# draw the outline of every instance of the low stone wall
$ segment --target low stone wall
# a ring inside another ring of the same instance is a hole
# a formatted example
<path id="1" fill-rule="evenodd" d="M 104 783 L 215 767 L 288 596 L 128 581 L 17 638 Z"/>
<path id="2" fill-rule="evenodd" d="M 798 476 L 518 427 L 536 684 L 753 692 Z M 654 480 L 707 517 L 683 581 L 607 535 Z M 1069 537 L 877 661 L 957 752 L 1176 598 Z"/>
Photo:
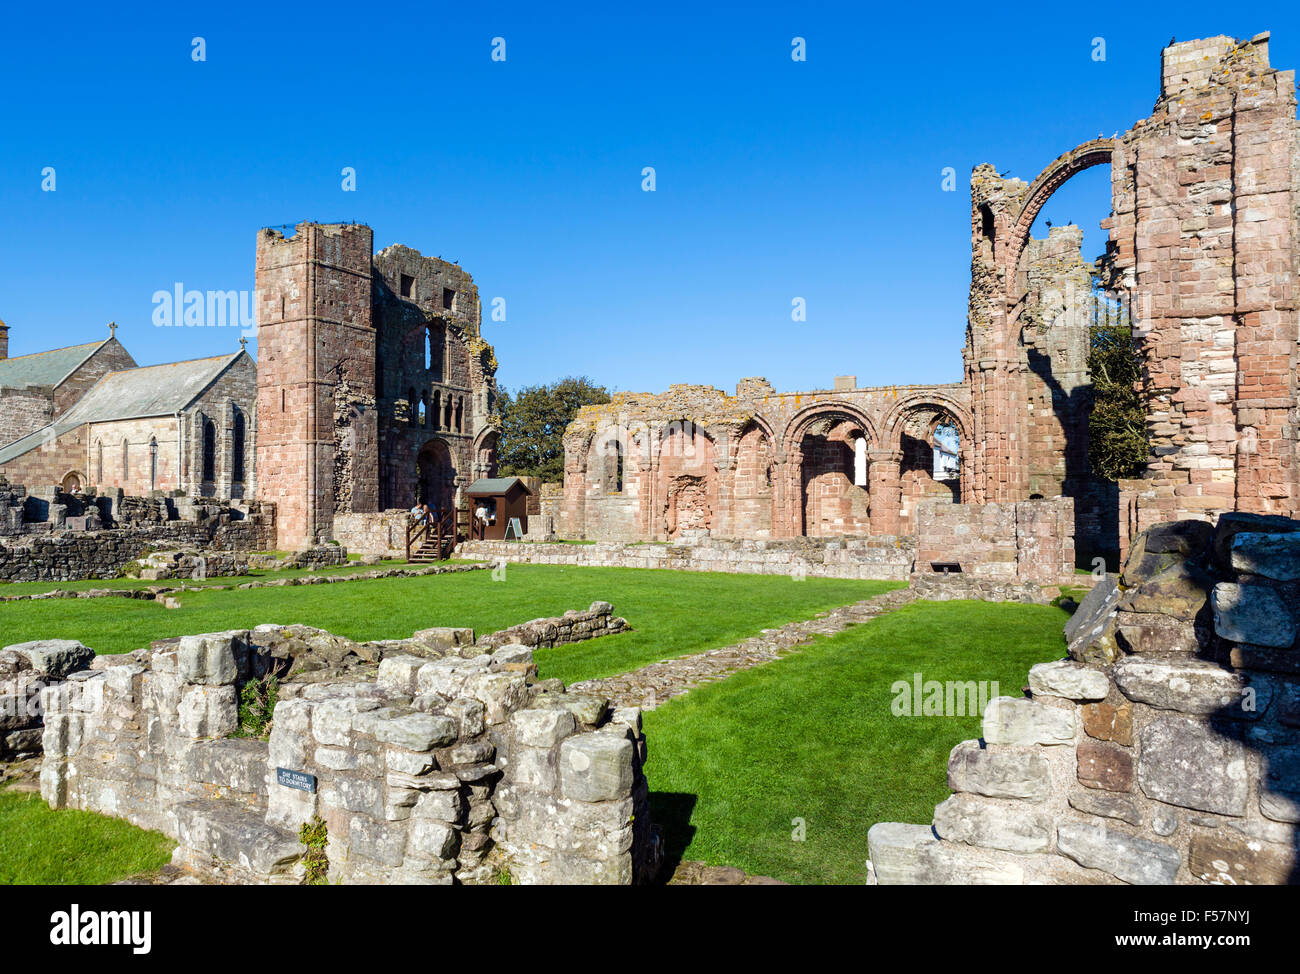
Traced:
<path id="1" fill-rule="evenodd" d="M 596 600 L 586 611 L 568 610 L 561 617 L 541 618 L 496 632 L 479 640 L 478 645 L 490 651 L 504 645 L 516 644 L 533 648 L 547 648 L 591 639 L 624 631 L 628 628 L 626 620 L 612 615 L 612 604 Z"/>
<path id="2" fill-rule="evenodd" d="M 868 579 L 906 580 L 912 569 L 913 553 L 909 538 L 833 539 L 732 540 L 706 539 L 687 544 L 623 543 L 549 543 L 473 541 L 460 544 L 455 551 L 458 558 L 504 559 L 508 562 L 600 567 L 630 567 L 732 573 Z"/>
<path id="3" fill-rule="evenodd" d="M 41 694 L 44 689 L 61 683 L 68 673 L 85 668 L 94 657 L 93 651 L 72 640 L 45 640 L 9 646 L 0 651 L 0 760 L 16 760 L 40 755 L 42 749 L 43 717 Z"/>
<path id="4" fill-rule="evenodd" d="M 406 529 L 409 518 L 407 510 L 394 509 L 376 513 L 354 514 L 336 514 L 333 523 L 333 537 L 350 551 L 367 554 L 375 554 L 387 559 L 405 558 Z"/>
<path id="5" fill-rule="evenodd" d="M 1022 582 L 1012 578 L 1002 578 L 953 573 L 917 572 L 910 575 L 909 586 L 918 599 L 933 601 L 972 600 L 995 602 L 1012 602 L 1036 604 L 1048 604 L 1060 591 L 1054 587 L 1045 587 L 1032 582 Z"/>
<path id="6" fill-rule="evenodd" d="M 359 644 L 309 627 L 262 626 L 252 630 L 183 637 L 123 656 L 103 657 L 42 694 L 45 722 L 41 792 L 51 806 L 90 809 L 173 835 L 180 844 L 173 861 L 228 882 L 301 882 L 305 874 L 299 828 L 320 818 L 327 830 L 328 881 L 352 883 L 493 883 L 505 872 L 517 883 L 628 883 L 651 879 L 663 853 L 649 814 L 639 709 L 611 710 L 603 698 L 567 692 L 558 681 L 538 681 L 529 648 L 511 644 L 487 653 L 464 643 L 461 630 L 431 630 L 406 640 Z M 249 682 L 277 672 L 283 674 L 268 741 L 239 738 L 238 699 Z"/>
<path id="7" fill-rule="evenodd" d="M 1225 513 L 1216 524 L 1187 520 L 1154 527 L 1136 539 L 1119 576 L 1111 576 L 1087 596 L 1065 629 L 1069 658 L 1032 667 L 1027 697 L 990 700 L 983 716 L 983 737 L 954 747 L 947 768 L 952 796 L 937 807 L 931 825 L 877 824 L 869 832 L 872 881 L 883 883 L 1068 883 L 1199 884 L 1296 883 L 1300 872 L 1300 651 L 1297 612 L 1300 601 L 1300 520 Z"/>
<path id="8" fill-rule="evenodd" d="M 1011 503 L 961 504 L 923 502 L 916 508 L 916 572 L 930 572 L 934 563 L 959 563 L 962 573 L 1048 585 L 1058 585 L 1072 577 L 1075 567 L 1073 498 L 1066 497 Z"/>

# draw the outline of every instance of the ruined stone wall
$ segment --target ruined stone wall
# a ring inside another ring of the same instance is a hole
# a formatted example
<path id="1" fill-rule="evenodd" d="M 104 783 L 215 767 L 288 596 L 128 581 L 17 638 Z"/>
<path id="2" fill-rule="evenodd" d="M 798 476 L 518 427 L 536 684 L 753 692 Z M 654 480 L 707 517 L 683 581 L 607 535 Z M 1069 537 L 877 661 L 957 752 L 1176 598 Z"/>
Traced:
<path id="1" fill-rule="evenodd" d="M 456 493 L 479 477 L 495 475 L 494 445 L 483 441 L 491 432 L 489 418 L 496 407 L 495 356 L 480 334 L 481 305 L 473 278 L 457 265 L 396 244 L 375 254 L 376 287 L 375 296 L 379 370 L 378 403 L 381 458 L 378 473 L 378 505 L 384 508 L 409 507 L 424 484 L 436 479 L 454 503 Z M 441 444 L 437 458 L 433 458 L 434 443 Z"/>
<path id="2" fill-rule="evenodd" d="M 906 580 L 913 568 L 914 552 L 910 539 L 810 539 L 746 540 L 696 539 L 678 544 L 601 542 L 589 544 L 478 541 L 464 542 L 456 548 L 456 557 L 498 559 L 516 563 L 606 567 L 651 568 L 748 574 L 785 575 L 795 578 L 812 577 Z"/>
<path id="3" fill-rule="evenodd" d="M 1296 607 L 1300 602 L 1300 521 L 1226 513 L 1216 527 L 1196 520 L 1159 525 L 1136 540 L 1119 578 L 1110 575 L 1085 600 L 1065 628 L 1069 658 L 1031 667 L 1027 696 L 992 699 L 983 714 L 983 738 L 958 744 L 949 758 L 948 783 L 954 794 L 936 808 L 932 825 L 876 824 L 869 833 L 872 880 L 881 883 L 1065 883 L 1200 884 L 1295 883 L 1300 862 L 1300 674 Z"/>
<path id="4" fill-rule="evenodd" d="M 1152 116 L 1119 139 L 1112 168 L 1115 204 L 1110 234 L 1117 250 L 1117 273 L 1132 290 L 1143 314 L 1135 332 L 1142 343 L 1152 457 L 1140 496 L 1137 528 L 1179 516 L 1205 517 L 1233 509 L 1288 514 L 1297 513 L 1298 483 L 1295 439 L 1297 324 L 1296 174 L 1299 170 L 1294 72 L 1269 67 L 1267 33 L 1245 43 L 1221 36 L 1171 45 L 1162 54 L 1162 93 Z"/>
<path id="5" fill-rule="evenodd" d="M 507 645 L 487 653 L 441 641 L 442 631 L 380 644 L 357 644 L 308 627 L 261 626 L 254 630 L 190 636 L 119 657 L 103 657 L 44 695 L 45 722 L 41 794 L 52 806 L 96 810 L 172 836 L 180 842 L 175 861 L 206 875 L 237 882 L 302 882 L 300 827 L 319 816 L 328 830 L 329 882 L 494 884 L 505 873 L 513 883 L 626 883 L 652 878 L 662 852 L 649 815 L 639 710 L 610 710 L 603 698 L 568 693 L 555 681 L 537 681 L 530 649 Z M 269 740 L 236 739 L 238 690 L 248 681 L 285 669 Z"/>
<path id="6" fill-rule="evenodd" d="M 968 463 L 973 452 L 968 396 L 958 385 L 853 388 L 807 393 L 776 393 L 764 379 L 753 378 L 740 381 L 734 396 L 710 387 L 679 385 L 662 394 L 618 393 L 609 404 L 583 407 L 565 432 L 564 506 L 556 526 L 563 537 L 593 540 L 671 540 L 681 531 L 707 530 L 715 537 L 741 539 L 788 538 L 818 533 L 892 536 L 902 532 L 905 446 L 932 450 L 933 428 L 949 420 L 958 428 L 962 463 Z M 858 439 L 864 440 L 865 483 L 858 483 Z M 929 487 L 915 476 L 917 498 Z M 946 489 L 963 497 L 960 483 Z"/>
<path id="7" fill-rule="evenodd" d="M 1061 497 L 1011 504 L 975 504 L 925 503 L 918 506 L 916 514 L 916 563 L 918 572 L 930 572 L 932 563 L 959 563 L 962 573 L 1055 586 L 1072 579 L 1075 567 L 1073 498 Z"/>
<path id="8" fill-rule="evenodd" d="M 992 166 L 977 166 L 972 176 L 972 278 L 965 364 L 979 454 L 970 468 L 974 500 L 1020 501 L 1054 478 L 1042 462 L 1065 463 L 1067 483 L 1073 461 L 1070 450 L 1042 450 L 1040 377 L 1066 391 L 1079 377 L 1070 355 L 1035 361 L 1041 342 L 1020 344 L 1037 311 L 1027 262 L 1043 255 L 1028 236 L 1047 199 L 1068 179 L 1091 166 L 1110 165 L 1113 201 L 1104 285 L 1122 296 L 1132 309 L 1135 335 L 1143 353 L 1151 456 L 1143 481 L 1121 489 L 1080 491 L 1080 547 L 1104 551 L 1152 523 L 1185 516 L 1208 518 L 1233 509 L 1292 514 L 1300 501 L 1296 443 L 1296 358 L 1300 327 L 1295 284 L 1298 259 L 1296 194 L 1300 181 L 1294 73 L 1269 67 L 1267 33 L 1245 42 L 1219 37 L 1173 44 L 1163 52 L 1161 93 L 1152 114 L 1119 137 L 1091 139 L 1053 161 L 1032 183 L 1001 177 Z M 1109 513 L 1119 507 L 1118 528 Z M 1057 409 L 1064 421 L 1073 411 Z"/>
<path id="9" fill-rule="evenodd" d="M 385 558 L 404 558 L 406 554 L 405 548 L 406 528 L 410 518 L 406 508 L 365 514 L 335 514 L 332 537 L 351 551 L 367 554 L 379 555 Z"/>
<path id="10" fill-rule="evenodd" d="M 613 615 L 612 604 L 598 600 L 592 603 L 588 610 L 570 610 L 560 617 L 540 618 L 485 636 L 479 641 L 479 645 L 491 649 L 511 644 L 525 646 L 531 649 L 550 648 L 619 633 L 627 629 L 627 620 Z"/>

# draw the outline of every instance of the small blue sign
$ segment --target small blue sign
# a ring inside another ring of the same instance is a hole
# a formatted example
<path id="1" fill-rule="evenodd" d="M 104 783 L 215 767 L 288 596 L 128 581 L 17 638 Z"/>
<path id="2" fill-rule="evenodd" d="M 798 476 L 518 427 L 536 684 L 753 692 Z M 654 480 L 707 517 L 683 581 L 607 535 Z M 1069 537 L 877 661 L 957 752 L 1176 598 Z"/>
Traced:
<path id="1" fill-rule="evenodd" d="M 312 793 L 317 792 L 317 777 L 303 772 L 281 768 L 277 768 L 277 780 L 280 785 Z"/>

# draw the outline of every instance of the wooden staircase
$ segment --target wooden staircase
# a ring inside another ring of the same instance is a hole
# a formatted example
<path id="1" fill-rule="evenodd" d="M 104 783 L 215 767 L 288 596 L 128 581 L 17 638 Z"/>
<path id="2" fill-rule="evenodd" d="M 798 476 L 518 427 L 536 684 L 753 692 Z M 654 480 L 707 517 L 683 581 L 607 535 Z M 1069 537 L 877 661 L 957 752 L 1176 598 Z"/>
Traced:
<path id="1" fill-rule="evenodd" d="M 406 542 L 406 559 L 408 563 L 425 564 L 449 559 L 460 538 L 456 523 L 456 511 L 437 514 L 428 522 L 418 522 L 413 516 L 408 520 Z"/>

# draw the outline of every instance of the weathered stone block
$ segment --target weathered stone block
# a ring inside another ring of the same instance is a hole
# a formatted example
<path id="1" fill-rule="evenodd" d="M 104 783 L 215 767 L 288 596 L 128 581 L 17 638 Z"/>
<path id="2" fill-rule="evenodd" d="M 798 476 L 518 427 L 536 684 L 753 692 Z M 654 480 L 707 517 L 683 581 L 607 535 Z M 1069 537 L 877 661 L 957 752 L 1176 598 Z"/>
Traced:
<path id="1" fill-rule="evenodd" d="M 1242 532 L 1235 535 L 1232 540 L 1231 563 L 1232 569 L 1238 572 L 1260 575 L 1276 580 L 1285 581 L 1300 579 L 1300 533 L 1274 533 Z"/>
<path id="2" fill-rule="evenodd" d="M 560 745 L 559 764 L 562 792 L 567 797 L 581 801 L 596 802 L 620 798 L 628 795 L 633 783 L 633 746 L 629 738 L 609 733 L 591 733 L 568 738 Z"/>
<path id="3" fill-rule="evenodd" d="M 1049 706 L 1035 701 L 1009 697 L 998 697 L 988 702 L 983 719 L 983 733 L 985 741 L 990 744 L 1026 745 L 1043 744 L 1061 744 L 1073 742 L 1075 734 L 1074 710 Z"/>
<path id="4" fill-rule="evenodd" d="M 177 660 L 181 682 L 214 686 L 233 683 L 238 675 L 235 641 L 238 637 L 230 633 L 183 636 L 177 648 Z"/>
<path id="5" fill-rule="evenodd" d="M 219 686 L 196 686 L 182 694 L 179 710 L 179 724 L 181 733 L 191 738 L 222 737 L 232 734 L 238 727 L 236 691 L 232 685 Z"/>
<path id="6" fill-rule="evenodd" d="M 526 747 L 551 748 L 576 730 L 575 718 L 568 711 L 556 709 L 524 710 L 515 712 L 510 719 L 510 726 L 518 742 Z"/>
<path id="7" fill-rule="evenodd" d="M 422 714 L 416 713 L 379 722 L 375 726 L 375 740 L 413 751 L 427 751 L 452 743 L 457 737 L 457 724 L 453 719 L 442 715 Z"/>
<path id="8" fill-rule="evenodd" d="M 1051 816 L 1030 806 L 1024 806 L 959 794 L 951 797 L 936 807 L 933 822 L 935 832 L 944 840 L 1023 854 L 1045 852 L 1050 846 L 1053 822 Z"/>
<path id="9" fill-rule="evenodd" d="M 1104 673 L 1099 670 L 1078 665 L 1070 661 L 1062 660 L 1053 662 L 1037 664 L 1029 669 L 1029 684 L 1031 692 L 1037 695 L 1052 695 L 1076 701 L 1104 699 L 1109 691 L 1109 681 Z"/>
<path id="10" fill-rule="evenodd" d="M 1162 709 L 1197 715 L 1214 715 L 1254 720 L 1267 709 L 1271 698 L 1271 685 L 1257 678 L 1249 687 L 1245 677 L 1207 660 L 1192 658 L 1158 659 L 1127 657 L 1116 664 L 1113 674 L 1117 687 L 1131 700 Z"/>
<path id="11" fill-rule="evenodd" d="M 1124 746 L 1130 746 L 1132 742 L 1132 705 L 1127 703 L 1116 706 L 1103 702 L 1085 704 L 1081 709 L 1082 719 L 1085 733 L 1094 739 L 1111 741 Z"/>
<path id="12" fill-rule="evenodd" d="M 1226 737 L 1208 725 L 1188 718 L 1162 715 L 1154 718 L 1141 732 L 1137 783 L 1148 797 L 1178 806 L 1227 815 L 1244 815 L 1247 796 L 1247 766 L 1245 750 L 1240 742 Z"/>
<path id="13" fill-rule="evenodd" d="M 1275 590 L 1264 585 L 1221 582 L 1215 586 L 1212 599 L 1216 632 L 1225 639 L 1269 647 L 1288 648 L 1296 641 L 1296 620 Z"/>
<path id="14" fill-rule="evenodd" d="M 981 748 L 979 741 L 964 741 L 953 748 L 948 762 L 948 785 L 954 792 L 968 792 L 995 798 L 1006 798 L 1042 801 L 1050 795 L 1052 786 L 1049 762 L 1043 755 L 1027 750 L 1005 750 L 997 747 Z"/>
<path id="15" fill-rule="evenodd" d="M 1221 829 L 1212 832 L 1199 831 L 1193 835 L 1188 852 L 1188 869 L 1193 876 L 1207 883 L 1222 885 L 1286 885 L 1293 882 L 1297 865 L 1297 854 L 1293 846 L 1259 841 Z"/>
<path id="16" fill-rule="evenodd" d="M 1085 788 L 1072 790 L 1067 797 L 1068 804 L 1073 808 L 1086 813 L 1123 821 L 1135 827 L 1142 825 L 1142 815 L 1135 802 L 1125 795 Z"/>
<path id="17" fill-rule="evenodd" d="M 1111 744 L 1088 740 L 1080 742 L 1077 749 L 1077 779 L 1086 787 L 1116 792 L 1126 792 L 1131 789 L 1133 780 L 1133 761 L 1131 752 L 1127 749 Z"/>
<path id="18" fill-rule="evenodd" d="M 6 646 L 4 651 L 14 653 L 26 660 L 36 675 L 53 679 L 64 679 L 69 673 L 88 667 L 96 655 L 94 651 L 75 640 L 61 639 L 45 639 Z"/>
<path id="19" fill-rule="evenodd" d="M 1059 852 L 1086 867 L 1104 871 L 1126 882 L 1137 885 L 1172 885 L 1183 860 L 1178 851 L 1169 845 L 1127 834 L 1104 825 L 1061 823 L 1057 830 L 1057 847 Z"/>
<path id="20" fill-rule="evenodd" d="M 1023 882 L 1023 869 L 1013 862 L 992 862 L 966 847 L 942 842 L 935 837 L 930 826 L 895 823 L 877 823 L 868 831 L 868 846 L 872 871 L 880 885 L 1013 885 Z"/>

